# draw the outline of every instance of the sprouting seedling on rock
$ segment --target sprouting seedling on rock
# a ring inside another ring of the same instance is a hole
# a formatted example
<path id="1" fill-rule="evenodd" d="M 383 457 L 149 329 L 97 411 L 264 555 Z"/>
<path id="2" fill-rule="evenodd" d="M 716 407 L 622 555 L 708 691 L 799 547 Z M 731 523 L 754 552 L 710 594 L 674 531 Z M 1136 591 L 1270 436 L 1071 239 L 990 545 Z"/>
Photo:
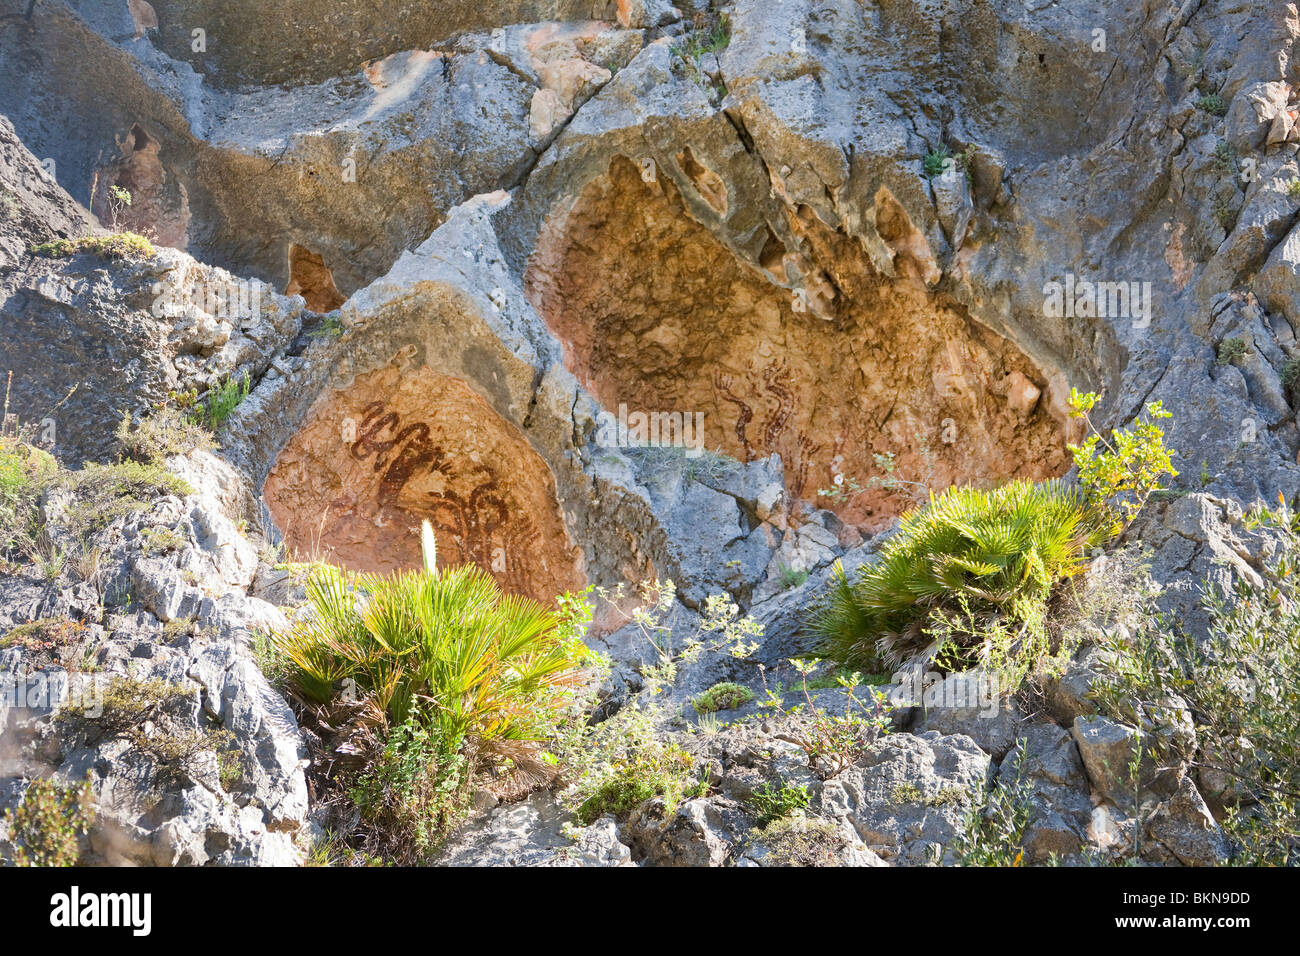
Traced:
<path id="1" fill-rule="evenodd" d="M 112 231 L 119 232 L 119 220 L 124 209 L 132 205 L 132 197 L 130 192 L 121 186 L 115 185 L 109 187 L 108 194 Z"/>

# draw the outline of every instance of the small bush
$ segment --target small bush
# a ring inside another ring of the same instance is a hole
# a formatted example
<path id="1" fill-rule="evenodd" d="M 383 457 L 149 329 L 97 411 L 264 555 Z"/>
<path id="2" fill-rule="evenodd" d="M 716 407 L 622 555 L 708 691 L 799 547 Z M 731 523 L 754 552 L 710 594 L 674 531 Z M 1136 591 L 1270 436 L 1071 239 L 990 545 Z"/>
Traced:
<path id="1" fill-rule="evenodd" d="M 1165 446 L 1163 432 L 1158 422 L 1172 417 L 1160 401 L 1147 403 L 1143 414 L 1126 429 L 1113 429 L 1109 440 L 1104 438 L 1092 424 L 1088 414 L 1097 401 L 1097 395 L 1072 389 L 1070 400 L 1071 416 L 1084 419 L 1092 433 L 1081 445 L 1069 447 L 1079 474 L 1079 483 L 1087 499 L 1093 506 L 1107 510 L 1113 515 L 1111 530 L 1116 535 L 1135 518 L 1153 492 L 1161 489 L 1160 480 L 1166 475 L 1177 477 L 1179 473 L 1173 468 L 1172 457 L 1177 453 Z"/>
<path id="2" fill-rule="evenodd" d="M 805 569 L 797 570 L 783 565 L 780 569 L 780 581 L 782 589 L 787 590 L 802 586 L 807 580 L 809 576 L 809 571 Z"/>
<path id="3" fill-rule="evenodd" d="M 90 780 L 77 787 L 64 787 L 51 780 L 32 780 L 17 807 L 6 811 L 4 819 L 10 835 L 14 865 L 22 867 L 71 867 L 79 863 L 79 839 L 88 832 L 95 816 Z"/>
<path id="4" fill-rule="evenodd" d="M 1220 344 L 1217 351 L 1216 362 L 1219 366 L 1229 365 L 1243 358 L 1247 353 L 1247 346 L 1243 339 L 1237 338 L 1226 338 Z"/>
<path id="5" fill-rule="evenodd" d="M 16 552 L 26 554 L 33 552 L 40 530 L 40 495 L 58 470 L 55 460 L 48 453 L 22 441 L 0 437 L 0 556 Z"/>
<path id="6" fill-rule="evenodd" d="M 683 800 L 702 795 L 706 786 L 706 782 L 693 777 L 694 758 L 680 746 L 653 741 L 633 751 L 615 762 L 597 784 L 593 793 L 577 807 L 576 816 L 584 827 L 605 814 L 622 816 L 646 801 L 656 797 L 663 797 L 668 812 L 672 813 Z"/>
<path id="7" fill-rule="evenodd" d="M 1215 148 L 1212 161 L 1215 168 L 1220 174 L 1226 177 L 1234 176 L 1236 172 L 1236 155 L 1231 145 L 1226 141 L 1220 141 Z"/>
<path id="8" fill-rule="evenodd" d="M 669 52 L 681 62 L 688 77 L 707 91 L 711 89 L 717 97 L 725 94 L 725 89 L 722 85 L 713 86 L 704 63 L 705 56 L 712 56 L 715 67 L 719 66 L 718 55 L 729 45 L 731 37 L 731 27 L 729 15 L 712 16 L 702 13 L 697 15 L 692 28 L 685 36 L 681 43 L 672 46 Z"/>
<path id="9" fill-rule="evenodd" d="M 1300 745 L 1294 730 L 1300 723 L 1300 696 L 1296 692 L 1296 675 L 1300 673 L 1300 515 L 1282 499 L 1275 510 L 1258 509 L 1248 517 L 1248 525 L 1272 535 L 1275 547 L 1262 570 L 1262 585 L 1237 577 L 1226 592 L 1207 585 L 1202 598 L 1210 619 L 1209 635 L 1199 640 L 1156 616 L 1129 638 L 1110 633 L 1102 648 L 1112 662 L 1094 683 L 1093 694 L 1103 712 L 1123 722 L 1138 725 L 1144 715 L 1159 715 L 1172 697 L 1185 700 L 1195 718 L 1198 749 L 1195 760 L 1203 789 L 1207 778 L 1221 780 L 1225 792 L 1206 794 L 1224 806 L 1223 827 L 1235 846 L 1234 864 L 1292 866 L 1300 863 Z"/>
<path id="10" fill-rule="evenodd" d="M 219 777 L 223 785 L 229 787 L 238 779 L 240 758 L 232 733 L 222 728 L 197 729 L 180 725 L 177 721 L 178 712 L 186 707 L 189 696 L 184 688 L 161 679 L 142 680 L 116 676 L 105 687 L 101 699 L 91 706 L 76 704 L 60 710 L 55 719 L 72 736 L 80 737 L 89 746 L 106 740 L 121 739 L 153 758 L 161 784 L 176 783 L 194 775 L 196 759 L 206 752 L 217 755 Z"/>
<path id="11" fill-rule="evenodd" d="M 719 682 L 692 700 L 692 705 L 697 713 L 703 714 L 740 707 L 754 698 L 754 692 L 747 687 L 731 682 Z"/>
<path id="12" fill-rule="evenodd" d="M 892 722 L 883 692 L 872 689 L 869 701 L 857 699 L 856 689 L 862 682 L 862 676 L 856 672 L 835 677 L 835 683 L 847 692 L 847 705 L 841 713 L 833 714 L 814 702 L 809 692 L 808 677 L 821 662 L 817 659 L 805 660 L 791 659 L 790 664 L 801 674 L 803 702 L 786 709 L 779 690 L 767 686 L 765 669 L 760 668 L 767 698 L 760 706 L 772 708 L 794 718 L 786 728 L 785 737 L 803 749 L 808 758 L 810 768 L 823 779 L 830 779 L 866 755 L 871 745 L 882 735 L 888 733 Z"/>
<path id="13" fill-rule="evenodd" d="M 102 236 L 87 236 L 74 239 L 60 239 L 34 245 L 31 250 L 33 254 L 48 258 L 67 258 L 82 252 L 88 252 L 105 258 L 132 261 L 142 261 L 156 256 L 156 250 L 149 238 L 130 232 L 123 232 Z"/>
<path id="14" fill-rule="evenodd" d="M 1285 362 L 1280 373 L 1280 380 L 1282 385 L 1294 393 L 1300 386 L 1300 358 L 1291 358 Z"/>
<path id="15" fill-rule="evenodd" d="M 239 378 L 232 376 L 222 383 L 211 389 L 201 410 L 200 417 L 201 423 L 212 432 L 218 431 L 235 409 L 249 394 L 251 382 L 249 374 L 246 369 Z"/>
<path id="16" fill-rule="evenodd" d="M 84 646 L 89 632 L 87 625 L 64 616 L 42 618 L 17 625 L 0 639 L 0 648 L 21 647 L 26 652 L 28 665 L 38 669 L 63 662 L 64 651 L 80 646 L 84 649 L 77 657 L 85 658 Z M 79 664 L 79 660 L 68 660 L 69 669 L 75 669 Z"/>
<path id="17" fill-rule="evenodd" d="M 1196 104 L 1199 109 L 1217 117 L 1222 117 L 1227 113 L 1228 105 L 1219 93 L 1208 93 L 1199 97 Z"/>
<path id="18" fill-rule="evenodd" d="M 118 517 L 146 509 L 152 498 L 164 495 L 183 497 L 193 493 L 193 487 L 157 464 L 148 464 L 129 460 L 110 465 L 87 462 L 81 471 L 65 473 L 59 480 L 75 495 L 76 500 L 69 510 L 68 519 L 74 534 L 83 539 L 105 527 Z"/>
<path id="19" fill-rule="evenodd" d="M 819 817 L 812 817 L 796 813 L 774 820 L 758 833 L 758 840 L 769 850 L 763 865 L 774 867 L 835 867 L 844 865 L 842 856 L 849 845 L 844 829 L 832 821 Z"/>
<path id="20" fill-rule="evenodd" d="M 952 848 L 959 866 L 1004 867 L 1019 867 L 1024 865 L 1023 841 L 1033 817 L 1032 788 L 1025 775 L 1025 753 L 1022 742 L 1012 759 L 1011 767 L 1016 770 L 1016 778 L 998 782 L 991 791 L 973 800 L 963 822 L 961 831 Z"/>
<path id="21" fill-rule="evenodd" d="M 116 430 L 120 455 L 142 463 L 161 464 L 166 458 L 178 455 L 186 455 L 194 451 L 212 449 L 215 445 L 211 433 L 179 409 L 169 405 L 161 408 L 142 419 L 138 425 L 133 426 L 129 413 L 125 413 Z"/>
<path id="22" fill-rule="evenodd" d="M 954 158 L 951 150 L 945 145 L 941 144 L 938 148 L 928 152 L 923 159 L 923 171 L 926 176 L 932 179 L 948 170 L 948 161 Z"/>
<path id="23" fill-rule="evenodd" d="M 780 787 L 764 784 L 754 790 L 749 802 L 757 818 L 757 825 L 761 828 L 767 827 L 772 822 L 808 808 L 810 796 L 806 787 L 797 785 L 793 786 L 784 784 Z"/>
<path id="24" fill-rule="evenodd" d="M 388 857 L 401 862 L 422 861 L 455 825 L 466 806 L 465 757 L 448 741 L 431 734 L 415 715 L 388 733 L 377 756 L 352 782 L 348 792 L 365 822 L 376 829 L 379 838 L 375 845 L 383 849 Z"/>

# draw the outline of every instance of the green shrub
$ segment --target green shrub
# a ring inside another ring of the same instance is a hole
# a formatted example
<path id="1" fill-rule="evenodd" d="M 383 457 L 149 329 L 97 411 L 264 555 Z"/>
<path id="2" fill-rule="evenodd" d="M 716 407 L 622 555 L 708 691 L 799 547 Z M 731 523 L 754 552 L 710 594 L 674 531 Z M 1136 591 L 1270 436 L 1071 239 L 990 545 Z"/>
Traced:
<path id="1" fill-rule="evenodd" d="M 1072 389 L 1069 404 L 1072 417 L 1083 419 L 1092 433 L 1080 446 L 1069 445 L 1078 473 L 1078 482 L 1090 504 L 1108 510 L 1114 517 L 1110 528 L 1116 535 L 1135 518 L 1153 492 L 1161 489 L 1160 481 L 1165 474 L 1176 478 L 1179 473 L 1172 467 L 1172 457 L 1177 453 L 1165 446 L 1163 431 L 1157 422 L 1172 417 L 1159 400 L 1146 404 L 1143 414 L 1126 429 L 1113 429 L 1109 440 L 1104 438 L 1091 422 L 1088 413 L 1096 405 L 1097 395 Z"/>
<path id="2" fill-rule="evenodd" d="M 373 697 L 395 726 L 411 717 L 418 699 L 427 701 L 421 718 L 445 740 L 546 740 L 555 708 L 567 705 L 566 689 L 578 678 L 577 666 L 585 659 L 586 651 L 566 618 L 527 598 L 503 594 L 493 577 L 473 566 L 353 576 L 329 565 L 308 579 L 307 590 L 311 612 L 272 640 L 292 666 L 291 682 L 306 699 L 321 704 L 331 701 L 343 680 L 353 681 L 361 693 Z"/>
<path id="3" fill-rule="evenodd" d="M 19 647 L 24 648 L 27 665 L 39 669 L 60 663 L 72 671 L 82 666 L 87 656 L 88 627 L 85 623 L 73 620 L 65 616 L 48 616 L 17 625 L 0 638 L 0 649 Z M 67 652 L 75 648 L 80 648 L 80 652 L 74 655 Z"/>
<path id="4" fill-rule="evenodd" d="M 720 84 L 713 87 L 704 64 L 705 56 L 712 56 L 715 66 L 720 66 L 718 56 L 730 43 L 731 35 L 730 17 L 726 14 L 715 16 L 699 13 L 692 27 L 679 44 L 674 44 L 669 52 L 681 62 L 688 78 L 707 91 L 711 89 L 718 98 L 725 95 L 726 89 Z"/>
<path id="5" fill-rule="evenodd" d="M 87 236 L 74 239 L 60 239 L 34 245 L 31 250 L 34 255 L 50 258 L 67 258 L 81 252 L 89 252 L 105 258 L 138 261 L 155 258 L 156 250 L 149 238 L 130 232 L 122 232 L 101 236 Z"/>
<path id="6" fill-rule="evenodd" d="M 807 808 L 810 800 L 810 796 L 807 787 L 797 785 L 793 786 L 784 784 L 777 788 L 769 784 L 764 784 L 754 790 L 749 803 L 757 818 L 757 827 L 764 828 L 775 821 Z"/>
<path id="7" fill-rule="evenodd" d="M 1087 552 L 1109 538 L 1104 514 L 1085 500 L 1083 493 L 1059 480 L 1038 484 L 1017 480 L 987 492 L 968 487 L 948 489 L 921 508 L 907 514 L 876 560 L 852 579 L 837 564 L 830 589 L 811 621 L 829 657 L 847 664 L 898 667 L 941 657 L 954 667 L 1013 662 L 1040 647 L 1048 602 L 1055 586 L 1085 569 Z"/>
<path id="8" fill-rule="evenodd" d="M 211 389 L 199 413 L 199 421 L 212 432 L 218 431 L 235 409 L 249 394 L 251 383 L 249 374 L 246 369 L 240 377 L 233 376 Z"/>
<path id="9" fill-rule="evenodd" d="M 6 811 L 4 818 L 13 848 L 13 864 L 22 867 L 70 867 L 79 863 L 79 839 L 89 831 L 95 815 L 92 794 L 89 780 L 77 787 L 64 787 L 51 780 L 32 780 L 17 807 Z"/>
<path id="10" fill-rule="evenodd" d="M 933 178 L 945 172 L 948 162 L 953 156 L 951 150 L 945 145 L 941 144 L 938 148 L 928 151 L 923 160 L 923 172 L 929 178 Z"/>
<path id="11" fill-rule="evenodd" d="M 759 840 L 769 851 L 762 865 L 773 867 L 842 867 L 844 854 L 849 847 L 849 838 L 842 827 L 827 819 L 799 814 L 791 814 L 771 822 L 757 835 Z"/>
<path id="12" fill-rule="evenodd" d="M 810 695 L 808 677 L 821 662 L 817 659 L 791 659 L 789 663 L 801 674 L 803 702 L 786 709 L 779 687 L 775 690 L 767 685 L 765 669 L 759 667 L 767 698 L 760 706 L 770 708 L 794 719 L 784 729 L 785 738 L 799 746 L 808 757 L 809 767 L 823 779 L 830 779 L 866 755 L 874 741 L 890 731 L 891 720 L 884 693 L 874 689 L 870 691 L 870 700 L 858 700 L 855 689 L 863 682 L 860 673 L 836 674 L 835 683 L 846 691 L 847 703 L 840 713 L 832 713 L 815 703 Z"/>
<path id="13" fill-rule="evenodd" d="M 1008 758 L 1016 772 L 1014 779 L 999 780 L 992 790 L 972 801 L 958 836 L 952 846 L 958 866 L 1019 867 L 1024 865 L 1023 841 L 1033 817 L 1032 787 L 1025 775 L 1025 744 L 1021 740 L 1015 754 Z"/>
<path id="14" fill-rule="evenodd" d="M 782 589 L 788 590 L 802 586 L 807 580 L 809 576 L 809 571 L 805 569 L 796 570 L 783 565 L 780 569 L 780 582 Z"/>
<path id="15" fill-rule="evenodd" d="M 1244 865 L 1300 865 L 1300 741 L 1294 729 L 1300 725 L 1300 696 L 1296 689 L 1300 666 L 1300 514 L 1281 499 L 1276 510 L 1259 509 L 1248 516 L 1248 525 L 1272 534 L 1276 546 L 1262 569 L 1261 584 L 1237 576 L 1226 593 L 1207 585 L 1202 598 L 1210 619 L 1209 634 L 1199 640 L 1156 616 L 1129 638 L 1111 632 L 1102 646 L 1110 664 L 1094 683 L 1092 693 L 1104 713 L 1136 727 L 1144 716 L 1159 715 L 1172 696 L 1185 699 L 1195 719 L 1198 748 L 1195 762 L 1204 788 L 1207 773 L 1225 782 L 1226 793 L 1206 795 L 1225 806 L 1223 828 L 1235 845 L 1233 862 Z"/>
<path id="16" fill-rule="evenodd" d="M 703 714 L 740 707 L 754 698 L 754 692 L 747 687 L 731 682 L 719 682 L 693 699 L 691 704 L 697 713 Z"/>
<path id="17" fill-rule="evenodd" d="M 40 497 L 45 487 L 57 472 L 57 464 L 50 454 L 21 441 L 0 436 L 0 556 L 17 551 L 26 554 L 33 550 L 40 530 Z"/>
<path id="18" fill-rule="evenodd" d="M 116 430 L 120 454 L 137 462 L 159 464 L 169 457 L 213 448 L 215 444 L 209 431 L 179 409 L 169 405 L 158 409 L 133 426 L 129 413 L 125 413 Z"/>
<path id="19" fill-rule="evenodd" d="M 153 498 L 165 495 L 185 496 L 193 493 L 192 486 L 160 466 L 131 461 L 109 465 L 87 462 L 81 471 L 60 473 L 59 482 L 74 494 L 75 498 L 66 515 L 69 528 L 77 538 L 84 540 L 105 527 L 118 517 L 147 509 Z"/>
<path id="20" fill-rule="evenodd" d="M 1221 140 L 1216 146 L 1213 155 L 1212 163 L 1220 174 L 1226 177 L 1234 176 L 1236 172 L 1236 154 L 1229 142 Z"/>
<path id="21" fill-rule="evenodd" d="M 1221 366 L 1232 364 L 1245 356 L 1247 352 L 1246 343 L 1240 338 L 1225 338 L 1220 344 L 1217 351 L 1216 364 Z"/>
<path id="22" fill-rule="evenodd" d="M 372 843 L 389 858 L 401 862 L 420 862 L 439 845 L 442 837 L 452 829 L 465 809 L 467 798 L 465 757 L 449 741 L 429 732 L 414 713 L 407 721 L 391 729 L 384 738 L 379 753 L 351 782 L 348 793 L 366 823 L 375 828 L 378 838 Z"/>
<path id="23" fill-rule="evenodd" d="M 693 775 L 694 758 L 678 745 L 649 741 L 614 762 L 596 785 L 593 793 L 577 807 L 576 816 L 584 827 L 605 814 L 622 816 L 644 802 L 656 797 L 662 797 L 670 815 L 686 799 L 702 795 L 707 785 L 705 780 L 696 780 Z"/>
<path id="24" fill-rule="evenodd" d="M 188 706 L 189 694 L 182 686 L 157 678 L 144 680 L 118 676 L 109 681 L 98 701 L 71 705 L 60 710 L 55 719 L 68 735 L 81 738 L 88 745 L 119 738 L 153 759 L 160 784 L 180 783 L 196 772 L 195 762 L 202 754 L 213 753 L 217 757 L 220 782 L 229 788 L 239 776 L 240 755 L 231 732 L 220 728 L 197 729 L 184 725 L 179 716 Z"/>
<path id="25" fill-rule="evenodd" d="M 1291 358 L 1286 361 L 1280 373 L 1281 384 L 1286 388 L 1293 391 L 1300 387 L 1300 358 Z"/>
<path id="26" fill-rule="evenodd" d="M 1227 113 L 1228 106 L 1220 94 L 1216 93 L 1208 93 L 1199 97 L 1196 104 L 1198 108 L 1216 117 L 1222 117 Z"/>

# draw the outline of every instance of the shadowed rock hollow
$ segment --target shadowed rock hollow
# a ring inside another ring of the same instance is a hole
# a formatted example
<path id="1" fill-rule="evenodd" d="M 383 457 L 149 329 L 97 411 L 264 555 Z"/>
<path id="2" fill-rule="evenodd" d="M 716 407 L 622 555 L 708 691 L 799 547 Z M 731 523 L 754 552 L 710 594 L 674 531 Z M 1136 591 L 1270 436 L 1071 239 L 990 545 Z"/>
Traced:
<path id="1" fill-rule="evenodd" d="M 825 225 L 807 205 L 789 215 L 789 228 L 800 245 L 788 251 L 769 230 L 759 270 L 744 263 L 686 212 L 675 186 L 663 176 L 647 182 L 633 162 L 618 156 L 607 174 L 590 183 L 573 206 L 547 224 L 525 281 L 531 301 L 563 344 L 566 365 L 605 407 L 703 413 L 706 446 L 746 462 L 778 453 L 785 464 L 790 499 L 814 499 L 840 475 L 865 487 L 861 493 L 830 500 L 843 518 L 875 531 L 915 501 L 917 487 L 1061 475 L 1067 469 L 1061 396 L 1047 393 L 1047 377 L 1009 342 L 969 317 L 962 307 L 927 291 L 921 274 L 932 266 L 921 238 L 899 279 L 876 272 L 859 242 Z M 721 213 L 725 211 L 725 186 L 686 151 L 679 156 L 685 176 L 705 183 L 704 197 Z M 913 229 L 900 209 L 880 232 L 906 254 Z M 893 478 L 918 484 L 866 488 L 869 477 L 886 478 L 877 456 L 895 456 Z M 773 283 L 797 285 L 793 295 Z M 897 208 L 885 195 L 880 205 Z"/>

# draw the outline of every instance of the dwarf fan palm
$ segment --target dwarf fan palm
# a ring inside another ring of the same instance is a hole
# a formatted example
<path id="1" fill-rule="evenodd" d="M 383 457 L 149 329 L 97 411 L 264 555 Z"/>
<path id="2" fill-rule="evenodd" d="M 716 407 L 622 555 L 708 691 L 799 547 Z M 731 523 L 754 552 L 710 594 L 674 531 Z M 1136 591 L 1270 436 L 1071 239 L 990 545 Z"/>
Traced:
<path id="1" fill-rule="evenodd" d="M 434 566 L 432 532 L 425 527 L 425 568 L 386 575 L 347 573 L 329 565 L 317 571 L 307 584 L 308 611 L 271 640 L 290 664 L 290 685 L 305 701 L 322 706 L 346 688 L 374 700 L 394 727 L 414 718 L 454 748 L 467 739 L 480 747 L 499 741 L 530 741 L 546 737 L 557 712 L 568 704 L 561 690 L 578 678 L 576 668 L 587 652 L 565 618 L 531 599 L 503 594 L 492 577 L 473 565 L 441 570 Z"/>
<path id="2" fill-rule="evenodd" d="M 863 569 L 853 580 L 838 566 L 829 591 L 813 618 L 813 628 L 823 641 L 828 656 L 857 665 L 897 667 L 935 653 L 934 626 L 959 617 L 972 624 L 995 623 L 1006 628 L 1001 633 L 1041 633 L 1043 615 L 1054 585 L 1084 569 L 1088 551 L 1108 538 L 1106 516 L 1088 504 L 1077 490 L 1057 480 L 1038 484 L 1017 479 L 989 492 L 969 487 L 948 489 L 921 508 L 907 513 L 875 563 Z M 976 648 L 968 663 L 982 656 Z"/>

